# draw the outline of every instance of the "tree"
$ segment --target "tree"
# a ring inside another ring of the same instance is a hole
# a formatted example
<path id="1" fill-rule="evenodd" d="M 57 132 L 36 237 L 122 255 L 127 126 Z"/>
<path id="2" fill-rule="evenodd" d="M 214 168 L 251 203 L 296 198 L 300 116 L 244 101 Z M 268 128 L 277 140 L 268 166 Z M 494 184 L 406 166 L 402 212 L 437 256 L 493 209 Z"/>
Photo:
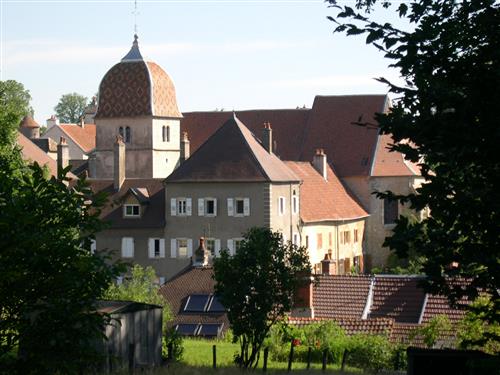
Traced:
<path id="1" fill-rule="evenodd" d="M 481 289 L 491 296 L 491 303 L 482 317 L 489 322 L 500 321 L 499 212 L 500 199 L 498 199 L 500 166 L 498 154 L 500 117 L 497 107 L 500 100 L 500 4 L 493 0 L 458 1 L 452 0 L 415 0 L 397 3 L 395 11 L 410 24 L 409 30 L 401 30 L 388 23 L 379 23 L 370 19 L 377 0 L 357 0 L 354 7 L 337 5 L 336 0 L 329 0 L 336 12 L 330 19 L 337 23 L 335 32 L 344 32 L 348 35 L 368 34 L 365 41 L 383 52 L 404 79 L 404 85 L 396 85 L 383 78 L 378 79 L 387 85 L 396 98 L 389 113 L 379 114 L 377 118 L 381 134 L 392 134 L 394 142 L 390 150 L 402 152 L 406 160 L 419 164 L 425 182 L 415 193 L 404 196 L 379 191 L 378 196 L 396 199 L 416 210 L 430 209 L 430 216 L 419 222 L 412 222 L 404 217 L 400 218 L 392 236 L 386 239 L 385 244 L 402 257 L 412 251 L 424 257 L 423 270 L 428 276 L 426 286 L 429 291 L 447 295 L 453 303 L 465 294 L 474 300 Z M 468 283 L 449 283 L 449 277 L 464 277 Z M 383 1 L 382 6 L 392 7 L 391 3 Z"/>
<path id="2" fill-rule="evenodd" d="M 24 116 L 29 114 L 33 115 L 33 110 L 30 105 L 31 96 L 21 83 L 13 80 L 8 80 L 6 81 L 0 81 L 0 143 L 8 145 L 13 145 L 15 142 L 20 121 Z"/>
<path id="3" fill-rule="evenodd" d="M 98 217 L 104 200 L 104 195 L 94 195 L 85 182 L 80 179 L 72 188 L 68 188 L 63 174 L 56 178 L 48 178 L 48 172 L 36 164 L 29 166 L 23 163 L 18 146 L 5 139 L 0 139 L 0 323 L 0 367 L 6 368 L 6 358 L 13 358 L 11 372 L 24 373 L 73 373 L 97 358 L 95 342 L 103 337 L 103 327 L 108 317 L 95 311 L 95 301 L 101 297 L 111 281 L 122 270 L 117 266 L 109 265 L 104 257 L 90 252 L 90 242 L 93 235 L 102 225 Z M 2 114 L 1 128 L 8 129 L 18 125 L 22 111 L 15 105 L 8 103 L 7 108 L 14 111 Z"/>
<path id="4" fill-rule="evenodd" d="M 132 301 L 159 305 L 163 307 L 163 327 L 165 328 L 167 323 L 172 319 L 171 311 L 164 298 L 161 297 L 155 284 L 157 278 L 154 269 L 151 267 L 143 267 L 139 265 L 134 265 L 131 270 L 131 277 L 124 280 L 122 284 L 119 285 L 114 283 L 111 284 L 105 294 L 105 298 L 111 300 L 119 300 Z"/>
<path id="5" fill-rule="evenodd" d="M 310 274 L 310 266 L 306 249 L 284 242 L 281 234 L 266 228 L 252 228 L 245 235 L 241 245 L 234 256 L 230 256 L 227 250 L 222 251 L 220 257 L 214 260 L 214 278 L 216 282 L 215 292 L 222 304 L 226 307 L 227 313 L 235 339 L 240 342 L 240 353 L 237 359 L 238 364 L 245 368 L 255 367 L 258 363 L 260 350 L 264 340 L 268 335 L 271 327 L 292 308 L 292 296 L 301 281 L 301 275 Z"/>
<path id="6" fill-rule="evenodd" d="M 87 98 L 77 93 L 69 93 L 71 94 L 66 94 L 61 97 L 58 103 L 54 108 L 57 116 L 61 122 L 66 123 L 77 123 L 84 111 L 87 104 Z"/>

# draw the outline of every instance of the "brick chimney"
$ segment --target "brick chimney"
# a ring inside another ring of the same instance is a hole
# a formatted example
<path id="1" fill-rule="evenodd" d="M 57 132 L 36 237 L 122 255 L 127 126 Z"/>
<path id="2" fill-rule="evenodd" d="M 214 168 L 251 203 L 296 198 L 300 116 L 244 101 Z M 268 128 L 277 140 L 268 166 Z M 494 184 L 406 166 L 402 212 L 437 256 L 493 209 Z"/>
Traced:
<path id="1" fill-rule="evenodd" d="M 325 154 L 323 149 L 316 149 L 316 152 L 313 158 L 313 166 L 321 175 L 324 179 L 326 182 L 327 180 L 327 159 L 326 154 Z"/>
<path id="2" fill-rule="evenodd" d="M 262 143 L 264 147 L 268 153 L 273 153 L 273 147 L 272 132 L 271 123 L 269 122 L 264 122 L 263 127 L 262 139 Z"/>
<path id="3" fill-rule="evenodd" d="M 199 247 L 195 251 L 192 258 L 192 263 L 194 267 L 204 267 L 208 265 L 209 256 L 209 252 L 206 248 L 205 245 L 205 241 L 204 237 L 200 237 L 199 242 Z"/>
<path id="4" fill-rule="evenodd" d="M 336 273 L 335 266 L 335 262 L 332 260 L 331 255 L 331 250 L 330 250 L 326 253 L 324 258 L 321 262 L 321 273 L 324 275 L 333 275 Z"/>
<path id="5" fill-rule="evenodd" d="M 294 298 L 294 302 L 291 314 L 292 317 L 310 318 L 314 318 L 313 293 L 314 278 L 309 275 L 302 277 L 301 282 L 295 293 Z"/>
<path id="6" fill-rule="evenodd" d="M 188 133 L 184 131 L 182 134 L 180 144 L 180 163 L 182 163 L 190 157 L 190 142 L 188 137 Z"/>
<path id="7" fill-rule="evenodd" d="M 121 187 L 125 179 L 125 144 L 123 140 L 122 136 L 118 135 L 115 142 L 114 147 L 114 167 L 113 171 L 114 183 L 114 189 L 118 191 Z"/>
<path id="8" fill-rule="evenodd" d="M 60 137 L 60 141 L 58 145 L 57 146 L 57 172 L 59 176 L 60 174 L 64 168 L 66 168 L 69 164 L 69 147 L 64 137 Z"/>

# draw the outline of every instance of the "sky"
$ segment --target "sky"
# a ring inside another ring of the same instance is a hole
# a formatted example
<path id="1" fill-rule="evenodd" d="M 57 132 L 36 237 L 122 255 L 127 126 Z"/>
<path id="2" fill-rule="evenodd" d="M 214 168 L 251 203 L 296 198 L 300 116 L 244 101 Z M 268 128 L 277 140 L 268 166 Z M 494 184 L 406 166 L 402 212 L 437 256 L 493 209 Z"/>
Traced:
<path id="1" fill-rule="evenodd" d="M 388 68 L 389 61 L 373 47 L 365 44 L 364 37 L 347 37 L 343 34 L 333 34 L 334 24 L 326 18 L 334 12 L 321 0 L 138 0 L 136 16 L 133 0 L 0 0 L 0 75 L 2 80 L 13 79 L 22 83 L 30 92 L 36 120 L 41 124 L 54 113 L 53 109 L 63 94 L 76 92 L 90 98 L 98 91 L 99 84 L 104 74 L 128 52 L 132 44 L 135 23 L 139 37 L 139 45 L 142 55 L 162 66 L 174 81 L 179 109 L 183 112 L 194 111 L 260 109 L 311 107 L 315 95 L 386 94 L 387 87 L 373 79 L 380 76 L 397 80 L 397 72 Z M 394 15 L 378 10 L 375 17 L 397 23 Z"/>

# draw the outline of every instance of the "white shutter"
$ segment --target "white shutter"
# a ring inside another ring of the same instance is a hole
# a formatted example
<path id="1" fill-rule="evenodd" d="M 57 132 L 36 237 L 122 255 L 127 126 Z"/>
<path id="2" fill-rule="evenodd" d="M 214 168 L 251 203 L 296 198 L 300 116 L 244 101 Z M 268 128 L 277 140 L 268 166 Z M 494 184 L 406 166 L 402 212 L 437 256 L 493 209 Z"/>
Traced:
<path id="1" fill-rule="evenodd" d="M 116 279 L 116 283 L 117 285 L 121 285 L 123 282 L 123 278 L 122 276 L 118 276 Z"/>
<path id="2" fill-rule="evenodd" d="M 232 239 L 228 239 L 227 242 L 227 247 L 229 251 L 229 253 L 231 256 L 234 255 L 234 240 Z"/>
<path id="3" fill-rule="evenodd" d="M 160 239 L 160 258 L 165 258 L 165 239 L 161 238 L 163 239 Z"/>
<path id="4" fill-rule="evenodd" d="M 227 201 L 228 216 L 234 216 L 234 206 L 233 202 L 234 202 L 233 198 L 228 198 Z"/>
<path id="5" fill-rule="evenodd" d="M 171 254 L 171 258 L 175 258 L 177 257 L 177 253 L 176 249 L 177 245 L 177 242 L 175 238 L 172 238 L 171 241 L 171 249 L 170 247 Z"/>
<path id="6" fill-rule="evenodd" d="M 171 216 L 176 216 L 177 212 L 177 205 L 176 200 L 175 198 L 171 198 L 170 209 Z"/>
<path id="7" fill-rule="evenodd" d="M 134 257 L 134 249 L 135 243 L 134 238 L 130 238 L 130 256 L 133 257 Z"/>
<path id="8" fill-rule="evenodd" d="M 283 244 L 285 244 L 286 246 L 287 242 L 287 238 L 286 234 L 283 233 L 282 237 L 283 239 Z"/>
<path id="9" fill-rule="evenodd" d="M 215 255 L 217 258 L 220 254 L 221 247 L 221 243 L 220 239 L 216 239 L 215 242 Z"/>
<path id="10" fill-rule="evenodd" d="M 192 214 L 192 199 L 190 198 L 186 198 L 186 214 L 187 216 L 191 216 Z"/>
<path id="11" fill-rule="evenodd" d="M 250 199 L 248 198 L 244 198 L 244 216 L 249 216 L 250 214 Z"/>
<path id="12" fill-rule="evenodd" d="M 214 216 L 217 216 L 217 200 L 215 197 L 214 202 Z"/>
<path id="13" fill-rule="evenodd" d="M 95 239 L 91 239 L 90 250 L 91 254 L 94 254 L 96 250 L 96 241 Z"/>
<path id="14" fill-rule="evenodd" d="M 193 244 L 192 239 L 187 239 L 187 256 L 190 257 L 192 256 L 193 252 Z"/>
<path id="15" fill-rule="evenodd" d="M 165 277 L 159 277 L 159 282 L 160 286 L 164 284 L 165 282 Z"/>
<path id="16" fill-rule="evenodd" d="M 198 216 L 204 216 L 205 208 L 204 209 L 204 204 L 205 200 L 203 198 L 199 198 L 198 201 Z"/>
<path id="17" fill-rule="evenodd" d="M 154 241 L 156 241 L 152 238 L 149 238 L 148 243 L 148 252 L 149 258 L 154 258 Z"/>
<path id="18" fill-rule="evenodd" d="M 122 248 L 121 246 L 122 257 L 129 258 L 134 256 L 134 245 L 133 238 L 127 237 L 123 237 L 122 240 Z"/>

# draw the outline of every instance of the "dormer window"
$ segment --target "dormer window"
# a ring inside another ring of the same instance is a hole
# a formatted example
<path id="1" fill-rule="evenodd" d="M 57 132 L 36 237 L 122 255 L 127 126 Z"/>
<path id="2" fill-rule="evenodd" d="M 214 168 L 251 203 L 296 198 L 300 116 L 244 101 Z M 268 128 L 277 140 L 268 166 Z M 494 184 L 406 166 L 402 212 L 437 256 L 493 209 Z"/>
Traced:
<path id="1" fill-rule="evenodd" d="M 124 207 L 124 216 L 127 217 L 139 217 L 140 215 L 140 205 L 136 204 L 125 204 Z"/>

